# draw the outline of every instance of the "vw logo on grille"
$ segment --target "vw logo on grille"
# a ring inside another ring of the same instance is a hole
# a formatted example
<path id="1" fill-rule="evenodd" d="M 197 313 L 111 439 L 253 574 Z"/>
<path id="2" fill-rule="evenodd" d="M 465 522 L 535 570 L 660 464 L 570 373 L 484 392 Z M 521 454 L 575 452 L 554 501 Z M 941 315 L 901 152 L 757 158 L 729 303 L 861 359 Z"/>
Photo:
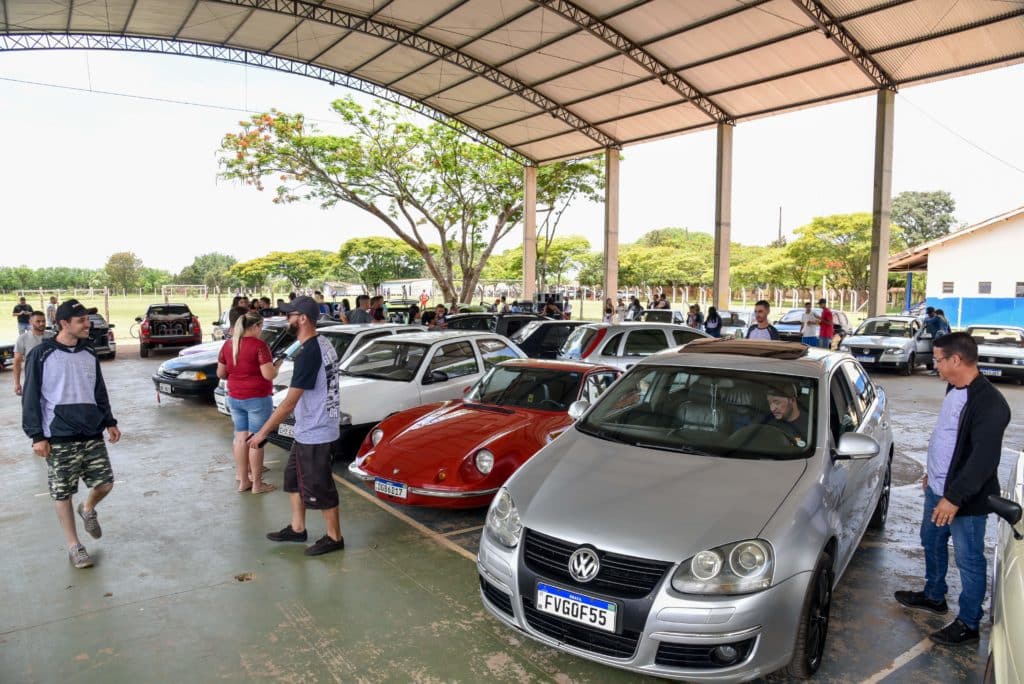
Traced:
<path id="1" fill-rule="evenodd" d="M 568 569 L 571 577 L 578 582 L 585 583 L 594 579 L 600 571 L 600 562 L 595 551 L 588 548 L 580 548 L 571 555 L 568 562 Z"/>

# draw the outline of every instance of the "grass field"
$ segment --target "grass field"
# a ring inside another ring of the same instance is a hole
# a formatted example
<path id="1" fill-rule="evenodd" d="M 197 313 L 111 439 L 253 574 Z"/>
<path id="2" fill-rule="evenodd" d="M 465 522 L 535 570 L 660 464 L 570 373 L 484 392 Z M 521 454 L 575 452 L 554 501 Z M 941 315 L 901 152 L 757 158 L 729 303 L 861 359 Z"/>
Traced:
<path id="1" fill-rule="evenodd" d="M 94 307 L 115 325 L 116 338 L 120 346 L 131 346 L 137 343 L 130 333 L 135 317 L 143 315 L 149 305 L 164 302 L 161 295 L 143 295 L 111 296 L 107 303 L 101 294 L 96 296 L 78 295 L 78 299 L 87 307 Z M 184 301 L 199 318 L 202 326 L 205 340 L 211 339 L 212 324 L 218 317 L 218 301 L 215 294 L 208 297 L 175 297 L 171 301 L 178 303 Z M 6 317 L 6 323 L 0 325 L 0 342 L 13 341 L 17 334 L 16 319 L 10 314 L 18 299 L 10 294 L 0 295 L 0 308 Z M 581 311 L 579 300 L 573 300 L 573 318 L 598 321 L 603 317 L 602 302 L 594 300 L 584 300 Z M 847 312 L 852 324 L 856 326 L 865 318 L 864 314 Z M 35 308 L 41 308 L 38 295 L 27 298 L 27 302 Z M 221 306 L 224 310 L 230 305 L 231 296 L 221 295 Z M 739 311 L 743 308 L 741 302 L 732 302 L 730 310 Z M 685 310 L 686 305 L 680 301 L 671 308 Z M 753 302 L 747 301 L 747 310 L 752 309 Z M 107 316 L 105 307 L 109 307 L 109 316 Z M 354 298 L 350 298 L 350 302 L 354 303 Z"/>

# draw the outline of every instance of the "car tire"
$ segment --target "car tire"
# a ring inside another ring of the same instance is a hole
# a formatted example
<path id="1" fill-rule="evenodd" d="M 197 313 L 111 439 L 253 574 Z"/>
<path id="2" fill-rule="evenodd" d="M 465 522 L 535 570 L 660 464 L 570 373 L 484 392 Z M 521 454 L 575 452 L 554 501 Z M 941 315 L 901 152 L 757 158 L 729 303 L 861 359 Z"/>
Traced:
<path id="1" fill-rule="evenodd" d="M 139 353 L 141 358 L 148 358 L 150 351 L 149 346 L 144 343 L 140 343 Z"/>
<path id="2" fill-rule="evenodd" d="M 868 528 L 874 530 L 879 530 L 883 529 L 886 523 L 891 496 L 891 484 L 892 464 L 890 458 L 887 463 L 883 483 L 882 491 L 878 502 L 869 523 Z"/>
<path id="3" fill-rule="evenodd" d="M 811 678 L 817 671 L 823 660 L 827 634 L 832 594 L 833 575 L 832 558 L 827 552 L 821 552 L 804 599 L 792 660 L 784 671 L 789 676 L 801 679 Z"/>
<path id="4" fill-rule="evenodd" d="M 934 361 L 930 361 L 925 364 L 925 366 L 926 370 L 930 371 L 934 370 Z"/>
<path id="5" fill-rule="evenodd" d="M 911 354 L 906 365 L 902 370 L 902 374 L 909 377 L 913 374 L 916 367 L 916 358 L 914 354 Z"/>

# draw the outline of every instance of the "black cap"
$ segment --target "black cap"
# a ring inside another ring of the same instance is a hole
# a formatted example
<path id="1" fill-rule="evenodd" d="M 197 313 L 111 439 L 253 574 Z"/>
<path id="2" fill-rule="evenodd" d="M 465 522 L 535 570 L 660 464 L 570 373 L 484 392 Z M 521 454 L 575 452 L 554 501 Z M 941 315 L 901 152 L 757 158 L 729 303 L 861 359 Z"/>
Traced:
<path id="1" fill-rule="evenodd" d="M 320 313 L 319 305 L 310 297 L 306 296 L 299 296 L 290 302 L 282 304 L 280 310 L 285 314 L 294 312 L 306 315 L 313 324 L 319 319 Z"/>
<path id="2" fill-rule="evenodd" d="M 68 320 L 72 318 L 94 314 L 98 311 L 94 308 L 87 308 L 76 299 L 72 298 L 66 300 L 56 309 L 55 321 Z"/>

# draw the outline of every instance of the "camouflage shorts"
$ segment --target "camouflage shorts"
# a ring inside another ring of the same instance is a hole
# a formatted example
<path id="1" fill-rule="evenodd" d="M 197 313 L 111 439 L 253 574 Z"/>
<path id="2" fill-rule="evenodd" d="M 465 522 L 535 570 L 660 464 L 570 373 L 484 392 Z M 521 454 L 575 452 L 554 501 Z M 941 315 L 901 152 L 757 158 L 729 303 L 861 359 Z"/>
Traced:
<path id="1" fill-rule="evenodd" d="M 105 443 L 101 438 L 85 441 L 51 444 L 51 455 L 46 459 L 50 494 L 52 500 L 65 500 L 77 493 L 79 479 L 84 480 L 87 487 L 91 488 L 105 484 L 112 484 L 114 480 L 112 470 Z"/>

